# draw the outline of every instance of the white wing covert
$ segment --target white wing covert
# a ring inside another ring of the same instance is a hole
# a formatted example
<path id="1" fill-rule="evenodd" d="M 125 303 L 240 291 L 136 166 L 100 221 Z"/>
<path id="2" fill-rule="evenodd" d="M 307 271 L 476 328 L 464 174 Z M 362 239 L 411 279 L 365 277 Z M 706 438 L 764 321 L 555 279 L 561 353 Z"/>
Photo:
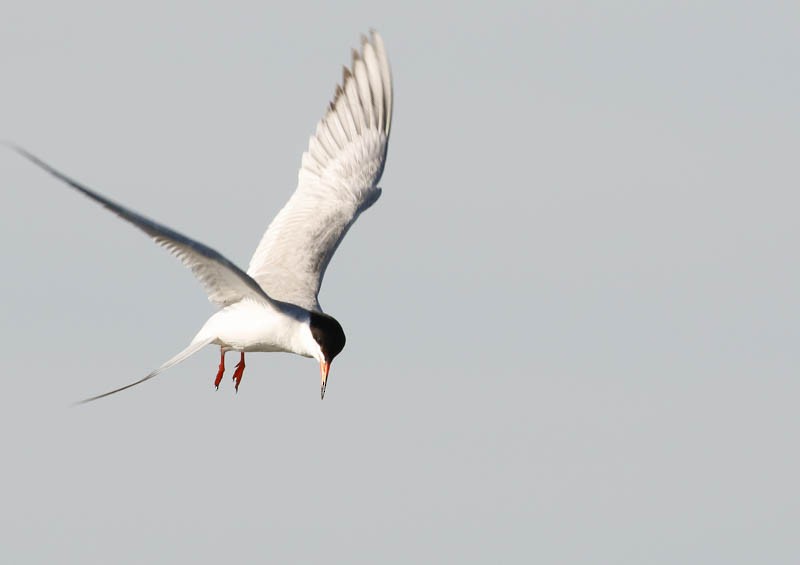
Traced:
<path id="1" fill-rule="evenodd" d="M 362 52 L 353 51 L 351 70 L 344 67 L 342 85 L 337 87 L 333 100 L 309 141 L 308 150 L 303 154 L 297 188 L 288 202 L 271 223 L 261 240 L 250 262 L 247 273 L 274 299 L 292 303 L 310 310 L 321 310 L 317 297 L 326 268 L 343 237 L 359 215 L 377 200 L 381 191 L 377 186 L 384 168 L 392 117 L 392 84 L 389 63 L 381 37 L 373 31 L 370 38 L 362 37 Z"/>

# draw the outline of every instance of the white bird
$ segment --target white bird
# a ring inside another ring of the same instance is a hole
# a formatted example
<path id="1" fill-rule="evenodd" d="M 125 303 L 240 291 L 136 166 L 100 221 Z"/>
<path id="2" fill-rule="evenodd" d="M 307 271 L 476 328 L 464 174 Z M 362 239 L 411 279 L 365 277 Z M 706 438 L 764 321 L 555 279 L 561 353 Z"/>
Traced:
<path id="1" fill-rule="evenodd" d="M 92 401 L 137 385 L 181 362 L 208 344 L 220 346 L 220 362 L 214 385 L 218 388 L 225 369 L 224 360 L 226 351 L 238 351 L 241 355 L 233 376 L 237 392 L 245 367 L 244 352 L 288 352 L 316 359 L 321 367 L 321 399 L 324 395 L 331 362 L 346 344 L 342 326 L 331 315 L 324 314 L 317 298 L 325 270 L 345 234 L 361 213 L 375 203 L 382 191 L 377 185 L 384 169 L 392 118 L 393 99 L 390 66 L 381 36 L 373 31 L 370 38 L 362 37 L 362 52 L 353 50 L 351 68 L 344 67 L 342 82 L 302 156 L 297 188 L 287 203 L 270 224 L 254 253 L 246 273 L 216 251 L 112 201 L 63 174 L 24 149 L 12 146 L 19 153 L 54 176 L 139 228 L 183 262 L 201 282 L 211 302 L 219 307 L 184 350 L 138 381 L 83 401 Z"/>

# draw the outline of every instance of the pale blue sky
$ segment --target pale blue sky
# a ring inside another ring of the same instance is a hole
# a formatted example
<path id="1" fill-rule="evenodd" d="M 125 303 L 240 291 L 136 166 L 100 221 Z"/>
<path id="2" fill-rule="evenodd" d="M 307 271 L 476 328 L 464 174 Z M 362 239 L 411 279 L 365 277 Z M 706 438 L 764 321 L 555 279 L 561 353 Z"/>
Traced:
<path id="1" fill-rule="evenodd" d="M 210 245 L 244 267 L 266 225 L 294 189 L 301 154 L 361 33 L 374 26 L 383 34 L 395 74 L 395 116 L 381 200 L 351 230 L 329 268 L 320 301 L 347 330 L 348 346 L 333 365 L 325 402 L 320 402 L 318 366 L 308 359 L 276 354 L 251 355 L 238 397 L 228 380 L 214 392 L 217 353 L 211 348 L 139 388 L 79 409 L 68 403 L 139 378 L 185 345 L 212 310 L 192 275 L 138 232 L 8 151 L 0 152 L 4 381 L 0 404 L 0 438 L 4 452 L 0 485 L 0 562 L 19 563 L 665 563 L 797 563 L 800 521 L 798 384 L 800 121 L 800 9 L 795 2 L 629 2 L 409 3 L 342 2 L 292 5 L 158 3 L 121 7 L 102 2 L 9 3 L 0 22 L 0 137 L 18 142 L 95 189 Z"/>

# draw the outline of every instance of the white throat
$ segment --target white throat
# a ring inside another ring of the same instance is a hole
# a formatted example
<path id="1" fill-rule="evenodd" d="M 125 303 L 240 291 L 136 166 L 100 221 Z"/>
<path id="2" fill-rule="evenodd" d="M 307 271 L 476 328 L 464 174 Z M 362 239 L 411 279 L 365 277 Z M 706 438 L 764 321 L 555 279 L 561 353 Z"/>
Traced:
<path id="1" fill-rule="evenodd" d="M 302 352 L 298 351 L 299 354 L 316 359 L 318 362 L 322 362 L 324 358 L 320 345 L 317 343 L 312 334 L 309 320 L 305 320 L 298 334 L 298 346 L 303 350 Z"/>

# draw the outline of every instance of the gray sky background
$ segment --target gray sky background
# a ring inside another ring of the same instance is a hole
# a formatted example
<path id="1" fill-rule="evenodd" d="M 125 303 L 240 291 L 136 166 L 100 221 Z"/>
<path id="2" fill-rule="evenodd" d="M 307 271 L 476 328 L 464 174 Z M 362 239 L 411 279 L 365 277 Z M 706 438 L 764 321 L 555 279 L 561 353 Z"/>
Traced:
<path id="1" fill-rule="evenodd" d="M 9 151 L 0 151 L 0 209 L 3 391 L 0 397 L 0 560 L 4 563 L 745 563 L 797 563 L 800 508 L 798 439 L 800 135 L 800 8 L 796 2 L 722 2 L 391 3 L 349 2 L 286 5 L 159 3 L 133 8 L 102 2 L 7 2 L 0 24 L 0 138 L 15 140 L 88 185 L 215 248 L 244 267 L 268 223 L 294 189 L 301 154 L 361 33 L 375 26 L 385 37 L 395 78 L 395 118 L 381 200 L 352 229 L 328 270 L 321 303 L 344 324 L 349 343 L 332 368 L 326 400 L 320 403 L 318 368 L 312 360 L 277 354 L 251 354 L 238 397 L 228 379 L 214 392 L 217 352 L 210 347 L 156 380 L 107 400 L 75 409 L 70 402 L 137 379 L 182 348 L 213 310 L 189 272 L 138 232 Z"/>

